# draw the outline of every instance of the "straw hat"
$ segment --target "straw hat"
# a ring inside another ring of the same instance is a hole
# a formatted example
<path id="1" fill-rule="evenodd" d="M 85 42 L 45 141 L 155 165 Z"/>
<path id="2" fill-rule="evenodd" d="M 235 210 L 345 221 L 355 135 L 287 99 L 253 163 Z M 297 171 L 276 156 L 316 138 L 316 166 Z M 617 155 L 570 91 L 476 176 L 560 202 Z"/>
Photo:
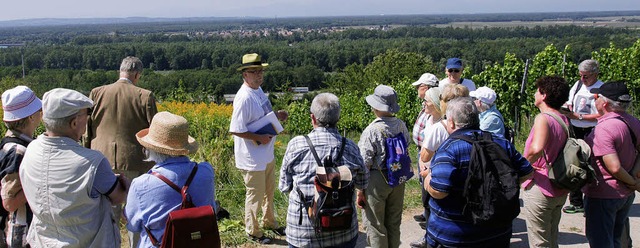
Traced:
<path id="1" fill-rule="evenodd" d="M 194 138 L 188 135 L 189 125 L 185 118 L 168 112 L 160 112 L 153 117 L 150 128 L 144 129 L 140 131 L 135 135 L 139 143 L 146 148 L 160 153 L 174 156 L 187 155 L 197 151 L 198 145 Z"/>
<path id="2" fill-rule="evenodd" d="M 261 59 L 261 56 L 256 53 L 250 53 L 252 54 L 247 54 L 243 55 L 242 60 L 242 65 L 236 70 L 241 71 L 248 68 L 263 68 L 268 67 L 269 63 L 263 63 Z"/>

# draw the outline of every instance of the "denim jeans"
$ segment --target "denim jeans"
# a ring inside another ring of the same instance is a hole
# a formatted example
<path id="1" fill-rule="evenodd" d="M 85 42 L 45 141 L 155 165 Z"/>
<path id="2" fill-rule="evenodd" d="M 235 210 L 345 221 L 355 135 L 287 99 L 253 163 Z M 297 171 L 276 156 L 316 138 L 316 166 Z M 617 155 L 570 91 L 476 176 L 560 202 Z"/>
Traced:
<path id="1" fill-rule="evenodd" d="M 586 218 L 585 223 L 586 235 L 591 247 L 610 247 L 621 248 L 621 237 L 630 209 L 635 197 L 635 193 L 628 197 L 620 199 L 604 199 L 585 197 L 585 214 Z"/>

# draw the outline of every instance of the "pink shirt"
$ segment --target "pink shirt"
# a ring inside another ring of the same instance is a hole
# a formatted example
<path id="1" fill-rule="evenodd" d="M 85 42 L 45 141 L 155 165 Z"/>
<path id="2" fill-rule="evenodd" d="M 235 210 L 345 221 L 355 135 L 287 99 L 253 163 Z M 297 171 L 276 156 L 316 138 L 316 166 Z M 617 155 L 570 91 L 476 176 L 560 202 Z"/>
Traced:
<path id="1" fill-rule="evenodd" d="M 535 183 L 540 189 L 543 194 L 548 197 L 557 197 L 565 195 L 569 193 L 569 190 L 556 187 L 550 181 L 547 175 L 548 173 L 547 163 L 545 162 L 553 163 L 563 148 L 568 136 L 562 126 L 552 117 L 545 114 L 540 114 L 546 118 L 549 126 L 549 137 L 543 149 L 546 156 L 546 161 L 543 155 L 531 165 L 534 167 L 533 177 L 522 184 L 523 188 L 527 188 L 530 184 Z M 533 138 L 536 134 L 535 130 L 533 126 L 526 141 L 525 146 L 524 154 L 527 154 L 528 150 L 529 149 Z M 568 119 L 563 115 L 555 111 L 553 113 L 559 116 L 565 123 L 568 127 Z"/>
<path id="2" fill-rule="evenodd" d="M 592 148 L 592 165 L 596 173 L 597 182 L 593 182 L 587 185 L 583 189 L 585 195 L 593 198 L 614 199 L 626 198 L 634 192 L 626 187 L 624 183 L 614 178 L 604 166 L 602 158 L 605 155 L 617 153 L 620 160 L 621 165 L 625 170 L 630 171 L 634 164 L 636 153 L 631 136 L 632 134 L 626 124 L 618 118 L 622 117 L 630 126 L 633 130 L 639 143 L 640 141 L 640 121 L 627 113 L 620 113 L 612 112 L 606 114 L 599 118 L 593 132 L 588 135 L 585 140 Z"/>

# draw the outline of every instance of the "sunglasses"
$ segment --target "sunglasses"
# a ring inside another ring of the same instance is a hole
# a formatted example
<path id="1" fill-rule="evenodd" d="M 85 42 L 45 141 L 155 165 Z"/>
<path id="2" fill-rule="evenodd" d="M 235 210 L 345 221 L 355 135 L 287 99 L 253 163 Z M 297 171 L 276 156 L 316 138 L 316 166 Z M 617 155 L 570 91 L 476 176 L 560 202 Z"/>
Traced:
<path id="1" fill-rule="evenodd" d="M 460 71 L 460 69 L 448 69 L 448 72 L 451 73 L 459 73 Z"/>

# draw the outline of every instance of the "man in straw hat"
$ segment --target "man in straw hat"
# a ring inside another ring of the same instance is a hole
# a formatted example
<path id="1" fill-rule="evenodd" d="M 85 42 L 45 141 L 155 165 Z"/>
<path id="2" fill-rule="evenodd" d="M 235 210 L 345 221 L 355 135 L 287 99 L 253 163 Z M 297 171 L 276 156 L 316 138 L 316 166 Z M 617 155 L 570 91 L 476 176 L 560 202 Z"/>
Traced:
<path id="1" fill-rule="evenodd" d="M 404 122 L 394 116 L 401 109 L 397 102 L 398 98 L 394 89 L 385 85 L 379 85 L 375 89 L 373 94 L 366 97 L 367 103 L 371 106 L 376 118 L 372 123 L 367 126 L 361 135 L 358 145 L 365 164 L 370 171 L 369 186 L 364 190 L 358 190 L 358 196 L 364 195 L 367 202 L 364 211 L 364 217 L 369 243 L 372 247 L 400 247 L 400 227 L 402 216 L 405 186 L 404 182 L 394 187 L 389 186 L 385 176 L 387 172 L 386 157 L 386 138 L 402 133 L 406 141 L 410 139 L 410 134 Z"/>
<path id="2" fill-rule="evenodd" d="M 144 68 L 141 60 L 137 57 L 129 56 L 122 60 L 119 73 L 120 78 L 116 82 L 94 88 L 88 97 L 95 102 L 94 110 L 89 119 L 85 142 L 85 147 L 100 151 L 107 157 L 115 173 L 123 174 L 131 179 L 147 172 L 154 163 L 144 161 L 144 156 L 141 145 L 135 139 L 136 132 L 149 127 L 152 118 L 157 112 L 155 97 L 152 92 L 137 86 Z M 129 233 L 131 247 L 135 247 L 139 240 L 139 233 Z M 122 212 L 122 205 L 118 205 L 113 209 L 118 220 Z"/>
<path id="3" fill-rule="evenodd" d="M 0 143 L 0 168 L 1 188 L 0 193 L 3 202 L 1 227 L 0 238 L 1 236 L 0 244 L 12 247 L 27 247 L 26 238 L 27 231 L 32 217 L 32 214 L 24 196 L 18 172 L 27 146 L 32 140 L 35 131 L 42 119 L 42 103 L 32 90 L 25 86 L 18 86 L 2 93 L 2 104 L 4 112 L 3 121 L 8 130 Z M 10 217 L 6 223 L 9 228 L 6 233 L 10 236 L 5 241 L 4 234 L 6 217 Z"/>
<path id="4" fill-rule="evenodd" d="M 352 216 L 351 229 L 316 233 L 307 213 L 303 213 L 299 210 L 304 207 L 296 190 L 300 190 L 308 203 L 312 201 L 316 191 L 313 180 L 308 180 L 316 176 L 317 163 L 312 154 L 309 146 L 303 136 L 297 136 L 290 141 L 283 159 L 280 176 L 279 189 L 285 193 L 289 193 L 289 204 L 287 213 L 287 242 L 294 247 L 356 247 L 358 228 L 357 211 L 353 211 Z M 340 105 L 338 97 L 330 93 L 323 93 L 316 96 L 311 103 L 310 111 L 311 123 L 314 128 L 312 132 L 307 135 L 311 141 L 319 157 L 333 156 L 333 160 L 349 168 L 355 187 L 362 190 L 368 187 L 369 171 L 364 164 L 357 146 L 353 141 L 346 139 L 341 159 L 335 160 L 342 144 L 342 137 L 335 128 L 340 117 Z M 357 199 L 358 206 L 363 207 L 366 203 L 361 194 Z"/>
<path id="5" fill-rule="evenodd" d="M 253 53 L 242 56 L 242 65 L 237 69 L 242 72 L 243 83 L 234 98 L 232 115 L 229 130 L 234 136 L 234 150 L 236 167 L 241 170 L 246 188 L 245 211 L 245 230 L 250 239 L 263 244 L 271 243 L 271 239 L 264 236 L 258 225 L 258 212 L 262 207 L 263 213 L 262 223 L 264 228 L 272 229 L 279 235 L 284 235 L 284 227 L 280 228 L 275 219 L 273 198 L 276 185 L 275 181 L 274 136 L 270 134 L 256 134 L 248 130 L 248 125 L 258 120 L 272 111 L 272 106 L 266 94 L 262 90 L 264 69 L 269 65 L 262 62 L 260 55 Z M 282 121 L 287 119 L 288 113 L 281 110 L 275 114 Z"/>
<path id="6" fill-rule="evenodd" d="M 113 173 L 107 159 L 100 152 L 85 148 L 78 143 L 85 130 L 93 102 L 89 98 L 74 90 L 58 88 L 45 93 L 43 99 L 43 120 L 46 132 L 30 143 L 26 151 L 19 173 L 25 195 L 33 212 L 33 218 L 27 237 L 28 243 L 34 247 L 120 247 L 120 230 L 110 205 L 122 203 L 126 198 L 129 182 L 128 178 Z"/>
<path id="7" fill-rule="evenodd" d="M 187 192 L 195 206 L 211 205 L 216 210 L 214 172 L 212 166 L 207 162 L 196 163 L 189 160 L 188 155 L 197 151 L 198 145 L 194 138 L 188 135 L 189 125 L 185 118 L 168 112 L 160 112 L 154 116 L 150 128 L 141 130 L 136 134 L 136 138 L 145 149 L 146 160 L 156 162 L 151 171 L 162 175 L 178 186 L 184 186 L 194 167 L 198 166 L 193 182 L 189 187 Z M 133 232 L 141 233 L 141 237 L 139 247 L 154 247 L 145 229 L 146 227 L 157 241 L 162 240 L 165 229 L 165 224 L 170 212 L 180 208 L 183 198 L 172 188 L 152 174 L 146 173 L 134 179 L 131 184 L 124 213 L 128 221 L 127 229 Z"/>

